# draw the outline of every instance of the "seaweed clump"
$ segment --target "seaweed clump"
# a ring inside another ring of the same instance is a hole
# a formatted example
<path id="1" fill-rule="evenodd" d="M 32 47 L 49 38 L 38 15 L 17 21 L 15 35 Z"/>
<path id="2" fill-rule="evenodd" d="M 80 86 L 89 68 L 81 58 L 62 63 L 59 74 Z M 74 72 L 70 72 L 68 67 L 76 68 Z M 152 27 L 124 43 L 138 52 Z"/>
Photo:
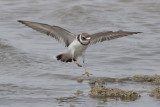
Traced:
<path id="1" fill-rule="evenodd" d="M 84 79 L 78 78 L 77 81 L 78 83 L 82 83 Z"/>
<path id="2" fill-rule="evenodd" d="M 160 84 L 160 76 L 158 75 L 149 76 L 147 75 L 135 75 L 134 77 L 133 75 L 133 80 L 137 82 L 148 82 L 158 85 Z"/>
<path id="3" fill-rule="evenodd" d="M 116 88 L 106 88 L 106 87 L 102 85 L 100 85 L 92 87 L 91 92 L 90 90 L 90 95 L 91 97 L 102 98 L 109 98 L 118 99 L 130 101 L 134 101 L 140 97 L 140 96 L 137 92 L 131 91 L 126 91 Z"/>
<path id="4" fill-rule="evenodd" d="M 150 94 L 151 97 L 155 97 L 154 96 L 158 99 L 160 99 L 160 86 L 152 90 L 152 92 Z"/>
<path id="5" fill-rule="evenodd" d="M 83 91 L 79 90 L 78 90 L 73 94 L 78 95 L 82 95 L 83 93 Z"/>

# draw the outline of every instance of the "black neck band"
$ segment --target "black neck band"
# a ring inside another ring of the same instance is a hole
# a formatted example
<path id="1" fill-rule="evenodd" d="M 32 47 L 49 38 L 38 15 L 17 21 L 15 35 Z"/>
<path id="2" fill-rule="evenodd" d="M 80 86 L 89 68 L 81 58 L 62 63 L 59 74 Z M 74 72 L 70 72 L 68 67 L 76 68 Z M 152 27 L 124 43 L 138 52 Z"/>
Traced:
<path id="1" fill-rule="evenodd" d="M 89 44 L 85 44 L 80 41 L 80 36 L 79 34 L 77 38 L 79 42 L 83 45 L 87 45 Z"/>

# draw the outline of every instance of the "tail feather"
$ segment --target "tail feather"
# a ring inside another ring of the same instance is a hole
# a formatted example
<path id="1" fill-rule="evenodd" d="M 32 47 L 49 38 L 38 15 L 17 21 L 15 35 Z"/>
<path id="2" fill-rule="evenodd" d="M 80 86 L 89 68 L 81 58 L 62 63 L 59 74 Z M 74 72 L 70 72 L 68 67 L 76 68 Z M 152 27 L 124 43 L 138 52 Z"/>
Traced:
<path id="1" fill-rule="evenodd" d="M 60 60 L 62 58 L 62 54 L 56 56 L 57 60 Z"/>
<path id="2" fill-rule="evenodd" d="M 57 60 L 59 60 L 63 62 L 72 62 L 72 58 L 69 54 L 65 53 L 61 54 L 60 54 L 56 56 Z M 75 60 L 77 59 L 73 58 L 74 61 L 77 61 Z"/>

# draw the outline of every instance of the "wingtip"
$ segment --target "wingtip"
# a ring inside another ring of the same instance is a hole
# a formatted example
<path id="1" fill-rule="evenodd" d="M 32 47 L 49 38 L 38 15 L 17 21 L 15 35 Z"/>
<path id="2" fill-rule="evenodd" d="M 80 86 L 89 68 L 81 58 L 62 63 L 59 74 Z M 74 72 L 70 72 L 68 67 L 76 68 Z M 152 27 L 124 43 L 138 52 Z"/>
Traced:
<path id="1" fill-rule="evenodd" d="M 142 33 L 144 32 L 131 32 L 131 34 L 137 34 Z"/>
<path id="2" fill-rule="evenodd" d="M 139 33 L 144 33 L 142 32 L 136 32 Z"/>
<path id="3" fill-rule="evenodd" d="M 17 22 L 24 24 L 25 24 L 25 21 L 21 20 L 17 20 Z"/>
<path id="4" fill-rule="evenodd" d="M 134 32 L 130 33 L 134 35 L 135 34 L 144 33 L 142 32 Z"/>
<path id="5" fill-rule="evenodd" d="M 17 20 L 17 22 L 23 23 L 23 21 L 21 20 Z"/>

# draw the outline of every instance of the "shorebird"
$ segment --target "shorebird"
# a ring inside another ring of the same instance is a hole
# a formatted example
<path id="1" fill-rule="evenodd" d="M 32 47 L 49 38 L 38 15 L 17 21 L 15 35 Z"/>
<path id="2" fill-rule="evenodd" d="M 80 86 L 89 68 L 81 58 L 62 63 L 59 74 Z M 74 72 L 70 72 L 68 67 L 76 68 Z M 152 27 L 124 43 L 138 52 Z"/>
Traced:
<path id="1" fill-rule="evenodd" d="M 77 62 L 77 58 L 80 56 L 82 56 L 83 60 L 83 66 L 85 71 L 84 75 L 88 75 L 87 76 L 91 75 L 91 74 L 87 72 L 85 65 L 85 51 L 89 45 L 95 44 L 99 42 L 103 42 L 103 41 L 115 39 L 121 37 L 130 35 L 140 33 L 142 32 L 137 32 L 119 31 L 114 31 L 116 32 L 110 31 L 106 31 L 93 34 L 83 33 L 78 35 L 74 34 L 67 30 L 58 26 L 53 26 L 46 24 L 34 22 L 28 21 L 18 20 L 18 22 L 19 22 L 26 25 L 26 26 L 30 27 L 35 30 L 39 32 L 43 33 L 54 38 L 65 45 L 66 48 L 67 46 L 67 51 L 56 56 L 57 60 L 59 60 L 63 62 L 74 62 L 77 66 L 82 67 L 82 65 Z"/>

